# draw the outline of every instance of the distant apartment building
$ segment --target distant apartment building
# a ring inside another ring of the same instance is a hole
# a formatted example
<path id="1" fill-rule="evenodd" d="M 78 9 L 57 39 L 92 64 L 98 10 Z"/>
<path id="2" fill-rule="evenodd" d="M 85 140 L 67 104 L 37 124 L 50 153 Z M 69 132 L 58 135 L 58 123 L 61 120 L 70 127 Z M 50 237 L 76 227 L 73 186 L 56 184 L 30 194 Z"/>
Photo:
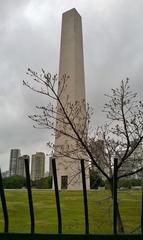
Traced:
<path id="1" fill-rule="evenodd" d="M 23 156 L 22 156 L 18 158 L 17 163 L 17 168 L 16 175 L 20 176 L 25 177 L 25 167 L 24 160 Z"/>
<path id="2" fill-rule="evenodd" d="M 104 141 L 105 140 L 100 139 L 96 140 L 95 139 L 91 139 L 90 146 L 90 151 L 91 151 L 94 158 L 99 167 L 108 175 L 110 175 L 111 171 L 110 173 L 112 167 L 108 158 L 107 150 L 106 145 Z M 101 175 L 102 179 L 105 179 L 105 176 L 102 174 L 101 173 L 101 171 L 95 166 L 93 162 L 91 162 L 91 170 L 97 171 L 99 174 L 100 175 Z"/>
<path id="3" fill-rule="evenodd" d="M 96 140 L 96 142 L 93 138 L 93 141 L 91 138 L 90 149 L 92 153 L 92 154 L 96 160 L 96 161 L 101 168 L 105 170 L 106 164 L 105 149 L 104 141 L 102 140 Z M 91 169 L 93 169 L 97 170 L 94 164 L 93 163 L 92 161 L 91 165 Z"/>
<path id="4" fill-rule="evenodd" d="M 44 175 L 45 179 L 47 177 L 49 177 L 49 172 L 47 170 Z"/>
<path id="5" fill-rule="evenodd" d="M 33 181 L 36 180 L 43 178 L 44 178 L 45 168 L 45 154 L 42 152 L 35 152 L 37 153 L 32 155 L 31 170 L 31 178 Z"/>
<path id="6" fill-rule="evenodd" d="M 120 169 L 119 174 L 120 175 L 134 171 L 135 171 L 143 167 L 143 143 L 142 141 L 134 151 L 122 165 Z M 133 175 L 129 176 L 129 178 L 136 178 L 134 179 L 142 178 L 142 176 L 143 172 L 141 171 L 137 173 L 136 173 Z M 122 155 L 124 155 L 125 151 L 126 150 L 122 151 Z"/>
<path id="7" fill-rule="evenodd" d="M 9 175 L 12 176 L 17 175 L 17 168 L 18 158 L 20 157 L 21 153 L 20 149 L 11 149 L 10 154 L 10 162 L 9 171 Z"/>
<path id="8" fill-rule="evenodd" d="M 49 176 L 53 176 L 52 165 L 52 157 L 49 157 Z"/>
<path id="9" fill-rule="evenodd" d="M 9 177 L 9 170 L 6 170 L 8 171 L 2 172 L 2 177 L 4 178 Z"/>

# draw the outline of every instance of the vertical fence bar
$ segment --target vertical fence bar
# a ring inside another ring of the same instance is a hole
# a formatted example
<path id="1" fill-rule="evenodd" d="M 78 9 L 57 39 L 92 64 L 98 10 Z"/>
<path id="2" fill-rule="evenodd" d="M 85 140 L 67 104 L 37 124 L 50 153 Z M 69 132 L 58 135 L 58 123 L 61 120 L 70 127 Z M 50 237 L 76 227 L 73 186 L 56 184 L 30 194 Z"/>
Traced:
<path id="1" fill-rule="evenodd" d="M 84 206 L 85 222 L 85 234 L 89 234 L 89 226 L 88 211 L 88 205 L 87 194 L 86 183 L 85 168 L 84 164 L 84 160 L 79 161 L 81 162 L 81 169 L 82 177 L 83 193 Z"/>
<path id="2" fill-rule="evenodd" d="M 1 169 L 0 170 L 0 194 L 2 205 L 4 220 L 4 232 L 7 233 L 9 228 L 9 220 L 7 206 L 6 201 L 5 194 L 3 186 L 2 178 Z"/>
<path id="3" fill-rule="evenodd" d="M 54 158 L 52 158 L 52 167 L 53 171 L 54 185 L 55 189 L 56 203 L 57 208 L 58 224 L 58 233 L 61 234 L 62 232 L 62 220 L 61 213 L 60 202 L 59 193 L 58 186 L 57 175 L 56 166 L 56 162 Z"/>
<path id="4" fill-rule="evenodd" d="M 31 228 L 31 233 L 34 233 L 35 229 L 35 222 L 34 213 L 33 202 L 32 197 L 31 184 L 30 180 L 29 165 L 29 156 L 27 155 L 25 155 L 23 156 L 25 165 L 26 181 L 28 195 L 29 207 L 30 212 Z"/>
<path id="5" fill-rule="evenodd" d="M 143 235 L 143 169 L 142 171 L 142 178 L 141 183 L 142 187 L 140 188 L 142 189 L 141 192 L 142 190 L 141 199 L 142 197 L 141 202 L 141 232 Z"/>
<path id="6" fill-rule="evenodd" d="M 114 160 L 114 168 L 113 183 L 113 233 L 116 234 L 117 234 L 117 210 L 118 206 L 117 199 L 117 167 L 118 161 L 116 157 Z"/>

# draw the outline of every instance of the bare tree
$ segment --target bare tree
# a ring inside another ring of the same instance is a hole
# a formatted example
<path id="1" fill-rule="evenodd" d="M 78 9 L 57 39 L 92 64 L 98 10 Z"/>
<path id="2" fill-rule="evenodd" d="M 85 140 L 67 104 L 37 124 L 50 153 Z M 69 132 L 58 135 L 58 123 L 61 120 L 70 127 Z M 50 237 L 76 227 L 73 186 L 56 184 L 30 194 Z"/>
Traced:
<path id="1" fill-rule="evenodd" d="M 105 105 L 103 110 L 107 115 L 108 122 L 103 129 L 102 127 L 100 133 L 103 139 L 106 146 L 107 154 L 107 158 L 112 164 L 112 156 L 118 158 L 118 179 L 128 176 L 130 176 L 142 170 L 142 166 L 141 161 L 138 165 L 136 161 L 141 160 L 138 155 L 132 161 L 132 165 L 127 168 L 126 165 L 130 158 L 142 142 L 143 136 L 143 104 L 141 101 L 137 101 L 137 94 L 131 91 L 129 85 L 129 81 L 127 78 L 126 81 L 121 81 L 121 85 L 120 88 L 112 89 L 112 95 L 106 95 L 109 100 Z M 123 169 L 126 169 L 126 172 L 123 172 Z"/>
<path id="2" fill-rule="evenodd" d="M 118 158 L 118 167 L 117 165 L 118 173 L 118 180 L 125 177 L 131 176 L 143 171 L 143 157 L 142 148 L 138 151 L 137 151 L 142 143 L 143 137 L 143 104 L 141 101 L 137 101 L 137 94 L 132 92 L 129 85 L 129 80 L 121 81 L 120 88 L 112 89 L 112 95 L 104 95 L 108 98 L 108 102 L 105 105 L 103 110 L 106 114 L 107 119 L 106 124 L 98 129 L 98 132 L 94 139 L 92 138 L 92 142 L 97 143 L 97 137 L 103 141 L 104 146 L 101 150 L 99 160 L 98 159 L 97 150 L 94 156 L 99 163 L 102 155 L 102 159 L 101 163 L 104 168 L 104 170 L 108 175 L 110 179 L 109 181 L 111 190 L 112 192 L 113 173 L 113 158 Z M 121 219 L 120 213 L 118 208 L 118 228 L 120 232 L 124 232 L 124 228 Z M 90 145 L 93 146 L 93 143 Z"/>
<path id="3" fill-rule="evenodd" d="M 59 85 L 59 90 L 57 85 L 58 81 L 57 75 L 52 76 L 50 73 L 46 74 L 44 70 L 42 70 L 42 74 L 39 74 L 29 69 L 27 74 L 32 77 L 27 82 L 23 80 L 23 84 L 36 92 L 48 96 L 48 102 L 47 106 L 35 106 L 40 112 L 37 114 L 28 116 L 36 123 L 35 127 L 46 128 L 52 130 L 57 137 L 63 135 L 74 141 L 74 145 L 69 147 L 59 146 L 55 146 L 52 142 L 47 144 L 54 149 L 55 156 L 65 156 L 69 158 L 78 160 L 84 157 L 84 160 L 89 161 L 96 167 L 109 182 L 110 188 L 112 193 L 113 179 L 113 159 L 114 157 L 118 158 L 118 179 L 128 176 L 130 176 L 143 170 L 142 161 L 141 164 L 137 164 L 137 159 L 134 160 L 134 164 L 123 172 L 122 170 L 129 160 L 131 155 L 135 152 L 143 138 L 143 104 L 141 101 L 137 101 L 136 97 L 137 95 L 130 91 L 129 82 L 127 78 L 126 81 L 122 81 L 120 88 L 112 89 L 112 95 L 106 95 L 109 100 L 105 105 L 104 110 L 107 116 L 107 123 L 102 127 L 95 130 L 95 138 L 88 136 L 88 129 L 90 125 L 91 114 L 89 106 L 87 106 L 86 114 L 82 114 L 81 108 L 85 102 L 80 102 L 76 101 L 75 103 L 69 101 L 69 96 L 66 96 L 66 101 L 62 102 L 62 95 L 70 79 L 68 76 L 64 75 L 62 80 Z M 98 140 L 104 141 L 104 150 L 102 153 L 102 163 L 92 149 L 93 144 Z M 124 232 L 123 225 L 118 207 L 118 232 Z M 28 83 L 31 79 L 32 83 Z M 62 125 L 62 129 L 58 124 Z"/>

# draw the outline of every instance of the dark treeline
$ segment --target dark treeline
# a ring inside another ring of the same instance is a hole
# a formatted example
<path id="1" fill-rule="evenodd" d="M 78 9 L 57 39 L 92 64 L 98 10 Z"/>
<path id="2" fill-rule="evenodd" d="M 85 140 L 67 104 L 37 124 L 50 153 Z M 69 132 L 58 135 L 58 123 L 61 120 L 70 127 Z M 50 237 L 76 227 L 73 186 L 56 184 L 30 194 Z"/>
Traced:
<path id="1" fill-rule="evenodd" d="M 18 189 L 25 188 L 26 186 L 26 178 L 19 176 L 11 176 L 9 177 L 3 178 L 3 185 L 5 189 Z M 90 189 L 97 189 L 100 187 L 102 187 L 109 188 L 107 180 L 103 180 L 99 173 L 97 171 L 91 170 L 90 171 Z M 31 186 L 32 188 L 43 189 L 51 189 L 52 187 L 52 178 L 53 177 L 49 176 L 48 177 L 33 181 L 31 179 Z M 129 178 L 123 178 L 125 179 L 121 179 L 118 183 L 118 188 L 124 188 L 129 189 L 132 187 L 137 186 L 141 186 L 142 182 L 141 183 L 141 179 Z"/>
<path id="2" fill-rule="evenodd" d="M 3 185 L 5 189 L 18 189 L 25 188 L 26 186 L 26 178 L 21 176 L 11 176 L 9 177 L 3 178 Z M 49 176 L 49 177 L 44 178 L 34 181 L 31 180 L 31 187 L 35 188 L 44 189 L 48 189 L 52 188 L 52 177 Z"/>

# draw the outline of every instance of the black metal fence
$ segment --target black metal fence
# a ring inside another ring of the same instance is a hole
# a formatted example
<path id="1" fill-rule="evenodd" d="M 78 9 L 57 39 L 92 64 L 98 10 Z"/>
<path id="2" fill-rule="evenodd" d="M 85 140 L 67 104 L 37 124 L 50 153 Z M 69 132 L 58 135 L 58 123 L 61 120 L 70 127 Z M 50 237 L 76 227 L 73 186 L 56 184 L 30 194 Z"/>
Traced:
<path id="1" fill-rule="evenodd" d="M 27 156 L 25 156 L 24 162 L 25 160 L 26 180 L 27 191 L 29 206 L 29 211 L 31 223 L 31 228 L 29 233 L 13 233 L 9 232 L 9 217 L 7 205 L 3 183 L 2 179 L 1 170 L 0 171 L 0 195 L 2 207 L 4 222 L 4 230 L 0 234 L 0 240 L 19 240 L 23 239 L 32 240 L 44 240 L 48 239 L 61 240 L 66 239 L 70 240 L 74 239 L 80 240 L 84 239 L 85 240 L 90 239 L 90 240 L 94 239 L 101 240 L 114 239 L 118 240 L 121 239 L 139 240 L 143 239 L 143 190 L 142 188 L 141 215 L 141 234 L 117 234 L 117 177 L 117 160 L 115 159 L 114 163 L 114 167 L 113 190 L 113 234 L 90 234 L 89 230 L 88 209 L 88 203 L 86 186 L 85 171 L 84 161 L 81 159 L 81 171 L 82 175 L 83 193 L 84 208 L 85 230 L 85 234 L 64 234 L 62 230 L 62 217 L 60 203 L 60 199 L 58 187 L 57 175 L 56 166 L 56 162 L 54 158 L 52 159 L 53 177 L 55 189 L 56 204 L 58 225 L 58 234 L 41 234 L 35 233 L 35 221 L 33 203 L 31 185 L 29 170 L 29 160 Z"/>

